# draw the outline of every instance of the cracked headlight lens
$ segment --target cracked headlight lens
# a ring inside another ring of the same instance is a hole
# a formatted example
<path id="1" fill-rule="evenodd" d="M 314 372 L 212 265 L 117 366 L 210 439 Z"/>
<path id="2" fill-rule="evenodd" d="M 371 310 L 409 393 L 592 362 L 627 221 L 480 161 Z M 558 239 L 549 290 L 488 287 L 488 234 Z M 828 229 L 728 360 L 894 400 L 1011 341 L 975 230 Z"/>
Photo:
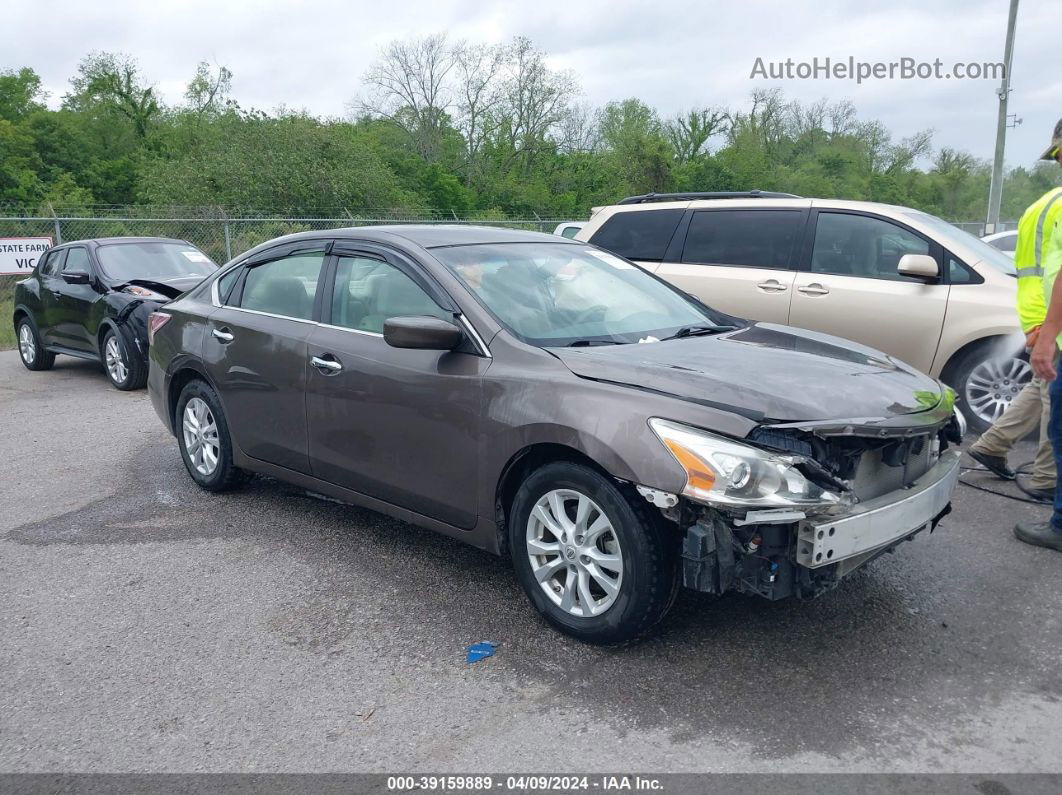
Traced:
<path id="1" fill-rule="evenodd" d="M 793 464 L 800 462 L 798 457 L 777 455 L 679 423 L 652 417 L 649 426 L 686 472 L 687 482 L 681 494 L 697 501 L 724 506 L 761 508 L 778 507 L 805 507 L 833 505 L 841 501 L 840 497 L 808 480 Z"/>

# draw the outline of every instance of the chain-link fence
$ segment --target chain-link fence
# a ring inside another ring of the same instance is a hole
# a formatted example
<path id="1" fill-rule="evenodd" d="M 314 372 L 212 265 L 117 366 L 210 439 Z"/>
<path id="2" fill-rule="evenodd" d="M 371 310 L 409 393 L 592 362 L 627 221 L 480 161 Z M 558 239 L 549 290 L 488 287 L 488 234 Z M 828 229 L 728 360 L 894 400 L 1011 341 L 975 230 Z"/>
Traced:
<path id="1" fill-rule="evenodd" d="M 381 224 L 435 223 L 460 224 L 480 224 L 551 233 L 559 223 L 574 220 L 569 218 L 513 218 L 494 215 L 483 217 L 461 217 L 452 212 L 424 211 L 370 210 L 359 214 L 333 210 L 303 217 L 228 212 L 218 207 L 108 207 L 52 208 L 46 213 L 0 207 L 0 237 L 50 237 L 55 244 L 81 239 L 128 236 L 158 236 L 190 241 L 218 262 L 224 262 L 260 243 L 282 235 L 303 231 Z M 984 234 L 983 222 L 955 222 L 954 225 L 978 236 Z M 1015 228 L 1016 222 L 1004 222 L 996 230 Z"/>
<path id="2" fill-rule="evenodd" d="M 455 213 L 388 211 L 372 211 L 361 214 L 334 211 L 308 217 L 288 217 L 244 214 L 232 216 L 220 209 L 195 207 L 169 208 L 126 207 L 120 208 L 82 208 L 76 212 L 64 212 L 64 208 L 55 208 L 51 214 L 23 213 L 0 207 L 0 237 L 50 237 L 55 244 L 83 239 L 130 236 L 157 236 L 185 240 L 194 244 L 218 262 L 224 262 L 236 255 L 270 239 L 295 232 L 381 224 L 441 223 L 454 224 L 478 224 L 552 233 L 558 224 L 573 219 L 557 218 L 461 217 Z"/>

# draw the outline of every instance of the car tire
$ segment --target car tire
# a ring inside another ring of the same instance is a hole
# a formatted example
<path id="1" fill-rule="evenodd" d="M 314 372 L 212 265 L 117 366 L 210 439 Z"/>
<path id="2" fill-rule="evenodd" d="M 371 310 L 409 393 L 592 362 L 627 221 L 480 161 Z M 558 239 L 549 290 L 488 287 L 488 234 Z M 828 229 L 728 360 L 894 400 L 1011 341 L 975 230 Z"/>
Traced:
<path id="1" fill-rule="evenodd" d="M 127 332 L 111 328 L 104 335 L 101 347 L 101 357 L 105 373 L 113 386 L 121 391 L 130 391 L 143 388 L 146 384 L 149 366 L 129 339 Z"/>
<path id="2" fill-rule="evenodd" d="M 672 606 L 679 587 L 679 543 L 676 533 L 645 501 L 588 466 L 570 462 L 553 462 L 530 473 L 514 497 L 508 525 L 509 547 L 517 576 L 534 607 L 551 626 L 584 642 L 603 645 L 629 642 L 644 636 L 658 624 Z M 564 518 L 558 522 L 557 511 L 563 512 Z"/>
<path id="3" fill-rule="evenodd" d="M 205 381 L 193 380 L 184 387 L 178 399 L 175 411 L 175 429 L 183 461 L 192 479 L 203 489 L 213 492 L 221 492 L 233 489 L 245 480 L 247 474 L 233 464 L 233 446 L 227 420 L 216 393 Z"/>
<path id="4" fill-rule="evenodd" d="M 31 320 L 24 315 L 17 324 L 16 331 L 16 342 L 18 346 L 21 360 L 25 367 L 32 371 L 44 371 L 52 368 L 55 360 L 55 354 L 45 350 L 35 327 Z"/>
<path id="5" fill-rule="evenodd" d="M 1032 375 L 1025 352 L 1000 352 L 999 348 L 991 343 L 984 343 L 972 347 L 955 358 L 947 367 L 941 379 L 956 391 L 956 405 L 966 418 L 969 432 L 978 436 L 988 429 L 1005 407 L 1021 390 L 1028 382 Z"/>

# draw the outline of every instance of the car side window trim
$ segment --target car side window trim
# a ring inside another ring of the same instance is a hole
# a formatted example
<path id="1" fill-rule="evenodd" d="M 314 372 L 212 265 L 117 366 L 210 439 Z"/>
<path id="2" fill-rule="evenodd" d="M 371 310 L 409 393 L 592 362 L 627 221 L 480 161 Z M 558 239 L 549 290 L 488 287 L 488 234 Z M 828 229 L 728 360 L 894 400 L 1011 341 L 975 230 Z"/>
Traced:
<path id="1" fill-rule="evenodd" d="M 786 272 L 795 270 L 808 233 L 810 211 L 806 208 L 780 207 L 743 207 L 720 207 L 698 208 L 690 210 L 680 223 L 674 239 L 667 252 L 670 258 L 664 261 L 694 265 L 703 265 L 707 267 L 730 267 L 747 269 Z M 739 212 L 769 213 L 777 212 L 800 213 L 789 254 L 786 267 L 776 267 L 768 265 L 747 265 L 720 262 L 716 263 L 694 262 L 686 260 L 684 254 L 690 227 L 695 216 L 702 213 Z"/>
<path id="2" fill-rule="evenodd" d="M 822 276 L 839 276 L 844 278 L 875 279 L 871 276 L 818 273 L 811 268 L 819 216 L 823 214 L 849 215 L 869 218 L 890 224 L 926 242 L 928 246 L 928 254 L 937 262 L 940 278 L 935 284 L 946 284 L 948 280 L 944 270 L 943 246 L 934 239 L 898 220 L 875 213 L 850 209 L 822 207 L 823 208 L 812 208 L 806 229 L 802 246 L 796 263 L 796 271 Z"/>

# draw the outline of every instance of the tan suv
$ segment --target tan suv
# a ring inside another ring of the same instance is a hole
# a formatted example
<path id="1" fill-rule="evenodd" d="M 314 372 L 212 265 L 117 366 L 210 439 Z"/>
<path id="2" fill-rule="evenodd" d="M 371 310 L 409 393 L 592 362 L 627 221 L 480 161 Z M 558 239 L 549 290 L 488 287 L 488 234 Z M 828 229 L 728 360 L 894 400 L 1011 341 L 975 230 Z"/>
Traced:
<path id="1" fill-rule="evenodd" d="M 577 237 L 634 261 L 714 307 L 741 317 L 806 328 L 861 342 L 892 355 L 954 387 L 972 430 L 980 431 L 998 417 L 1032 374 L 1024 356 L 1015 305 L 1014 263 L 1003 252 L 936 217 L 914 209 L 868 202 L 801 198 L 787 194 L 753 191 L 745 193 L 652 194 L 627 198 L 617 205 L 598 208 Z"/>

